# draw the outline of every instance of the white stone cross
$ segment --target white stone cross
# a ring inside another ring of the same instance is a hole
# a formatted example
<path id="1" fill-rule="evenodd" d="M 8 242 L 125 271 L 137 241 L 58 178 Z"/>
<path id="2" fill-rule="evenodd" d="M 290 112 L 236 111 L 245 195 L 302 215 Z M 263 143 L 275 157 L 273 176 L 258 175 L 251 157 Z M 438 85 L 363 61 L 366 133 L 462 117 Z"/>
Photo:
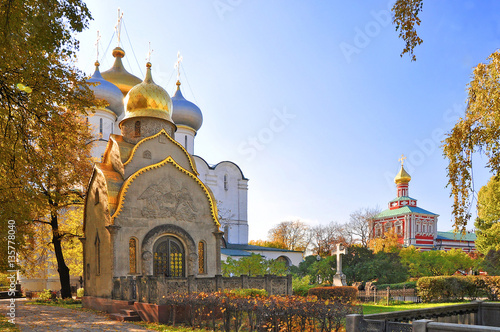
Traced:
<path id="1" fill-rule="evenodd" d="M 341 244 L 339 243 L 337 243 L 336 247 L 337 247 L 335 251 L 332 252 L 332 255 L 336 255 L 337 257 L 337 274 L 342 274 L 342 260 L 341 255 L 344 254 L 344 255 L 347 254 L 347 250 L 345 247 L 342 251 L 340 248 L 341 248 Z"/>

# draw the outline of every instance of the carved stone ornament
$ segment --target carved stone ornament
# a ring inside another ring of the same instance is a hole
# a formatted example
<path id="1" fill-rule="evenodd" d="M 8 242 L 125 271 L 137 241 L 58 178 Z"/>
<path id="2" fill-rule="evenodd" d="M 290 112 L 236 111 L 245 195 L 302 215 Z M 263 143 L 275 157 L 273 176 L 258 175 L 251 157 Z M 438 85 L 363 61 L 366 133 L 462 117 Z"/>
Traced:
<path id="1" fill-rule="evenodd" d="M 168 176 L 158 183 L 152 184 L 138 197 L 138 200 L 146 200 L 146 206 L 141 211 L 142 217 L 150 218 L 173 217 L 178 220 L 189 221 L 193 221 L 197 219 L 198 212 L 195 206 L 194 200 L 184 184 L 171 176 Z"/>
<path id="2" fill-rule="evenodd" d="M 150 261 L 152 258 L 152 253 L 148 251 L 146 251 L 142 253 L 142 259 L 145 261 Z"/>

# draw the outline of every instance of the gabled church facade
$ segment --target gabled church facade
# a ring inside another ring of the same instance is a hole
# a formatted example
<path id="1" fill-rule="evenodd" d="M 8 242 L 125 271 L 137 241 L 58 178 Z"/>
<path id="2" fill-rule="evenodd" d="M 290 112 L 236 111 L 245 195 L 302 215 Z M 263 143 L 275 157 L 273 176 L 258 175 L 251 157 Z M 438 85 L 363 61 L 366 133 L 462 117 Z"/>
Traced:
<path id="1" fill-rule="evenodd" d="M 176 127 L 172 119 L 172 100 L 164 89 L 154 83 L 151 72 L 151 64 L 148 63 L 146 76 L 143 82 L 133 86 L 121 85 L 129 90 L 124 100 L 125 113 L 119 124 L 121 135 L 111 134 L 108 141 L 100 163 L 96 163 L 87 191 L 85 205 L 84 228 L 84 278 L 86 295 L 101 297 L 111 297 L 113 278 L 124 276 L 149 276 L 176 277 L 201 276 L 212 277 L 220 273 L 220 243 L 222 236 L 219 227 L 217 205 L 211 190 L 199 178 L 194 159 L 181 144 L 174 139 Z"/>

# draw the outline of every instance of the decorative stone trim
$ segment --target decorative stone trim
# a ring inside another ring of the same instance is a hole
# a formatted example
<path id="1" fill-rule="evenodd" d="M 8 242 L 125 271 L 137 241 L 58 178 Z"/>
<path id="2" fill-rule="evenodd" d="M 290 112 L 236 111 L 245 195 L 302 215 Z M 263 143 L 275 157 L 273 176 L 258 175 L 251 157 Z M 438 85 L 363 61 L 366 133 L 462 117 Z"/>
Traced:
<path id="1" fill-rule="evenodd" d="M 216 204 L 212 193 L 198 177 L 175 162 L 175 160 L 170 156 L 165 159 L 159 163 L 147 166 L 139 170 L 133 174 L 126 180 L 122 186 L 118 195 L 118 205 L 115 212 L 111 217 L 112 221 L 119 215 L 123 207 L 124 200 L 129 186 L 138 176 L 146 172 L 163 166 L 170 163 L 175 167 L 182 172 L 186 174 L 196 181 L 204 191 L 206 196 L 209 200 L 210 207 L 211 213 L 213 220 L 217 227 L 221 227 L 218 218 L 218 213 Z"/>

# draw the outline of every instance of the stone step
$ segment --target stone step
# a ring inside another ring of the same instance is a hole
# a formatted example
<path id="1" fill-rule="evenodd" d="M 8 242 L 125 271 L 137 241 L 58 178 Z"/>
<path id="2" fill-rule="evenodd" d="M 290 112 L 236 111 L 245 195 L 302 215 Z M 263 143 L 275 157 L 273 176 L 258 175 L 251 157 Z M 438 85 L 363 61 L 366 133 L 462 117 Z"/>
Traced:
<path id="1" fill-rule="evenodd" d="M 142 321 L 142 320 L 138 315 L 136 316 L 130 316 L 122 314 L 114 313 L 116 314 L 111 314 L 109 315 L 111 319 L 119 321 Z"/>
<path id="2" fill-rule="evenodd" d="M 126 309 L 123 309 L 121 310 L 124 315 L 129 316 L 139 316 L 137 312 L 138 311 Z"/>

